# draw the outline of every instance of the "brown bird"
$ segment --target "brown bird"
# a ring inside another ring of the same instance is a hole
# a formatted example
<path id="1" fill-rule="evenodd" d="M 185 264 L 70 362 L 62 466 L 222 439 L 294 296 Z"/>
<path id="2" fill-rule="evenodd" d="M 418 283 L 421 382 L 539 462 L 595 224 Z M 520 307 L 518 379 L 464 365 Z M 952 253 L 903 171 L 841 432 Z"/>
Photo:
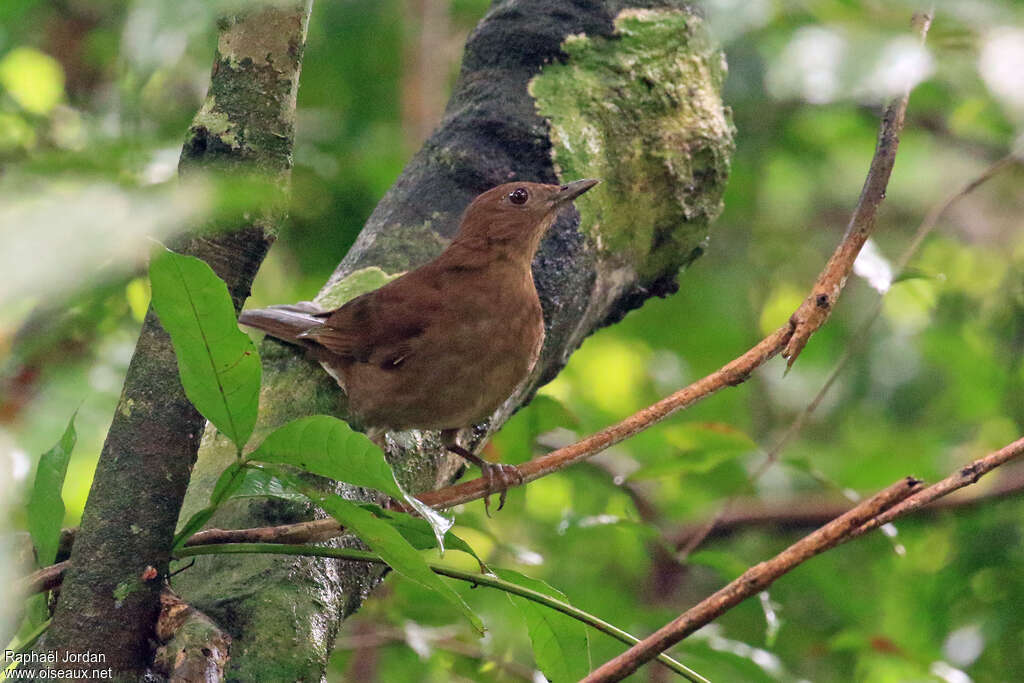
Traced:
<path id="1" fill-rule="evenodd" d="M 545 337 L 542 313 L 530 266 L 540 241 L 560 210 L 600 181 L 586 178 L 562 186 L 524 182 L 502 184 L 476 197 L 464 211 L 456 238 L 436 259 L 331 311 L 321 311 L 311 302 L 242 312 L 239 321 L 283 340 L 307 346 L 348 395 L 350 409 L 371 435 L 411 429 L 440 430 L 445 448 L 480 466 L 492 492 L 497 478 L 502 482 L 499 511 L 505 502 L 506 488 L 518 484 L 513 467 L 488 463 L 456 443 L 457 431 L 487 419 L 532 372 Z"/>

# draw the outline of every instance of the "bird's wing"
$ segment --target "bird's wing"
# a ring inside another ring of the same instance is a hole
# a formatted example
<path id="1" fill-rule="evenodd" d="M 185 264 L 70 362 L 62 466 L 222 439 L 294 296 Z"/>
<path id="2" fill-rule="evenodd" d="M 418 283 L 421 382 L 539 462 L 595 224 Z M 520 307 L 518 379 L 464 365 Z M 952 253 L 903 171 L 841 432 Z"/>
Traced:
<path id="1" fill-rule="evenodd" d="M 415 352 L 417 339 L 422 336 L 432 315 L 442 302 L 428 290 L 424 291 L 412 282 L 401 283 L 407 286 L 399 286 L 399 279 L 382 288 L 357 297 L 330 314 L 322 324 L 308 330 L 302 337 L 318 343 L 334 353 L 348 360 L 379 365 L 384 368 L 397 366 Z"/>
<path id="2" fill-rule="evenodd" d="M 309 330 L 322 324 L 325 314 L 309 302 L 300 302 L 299 304 L 274 306 L 262 309 L 251 309 L 242 312 L 239 317 L 239 322 L 247 326 L 262 330 L 272 336 L 293 343 L 299 343 L 304 334 Z"/>

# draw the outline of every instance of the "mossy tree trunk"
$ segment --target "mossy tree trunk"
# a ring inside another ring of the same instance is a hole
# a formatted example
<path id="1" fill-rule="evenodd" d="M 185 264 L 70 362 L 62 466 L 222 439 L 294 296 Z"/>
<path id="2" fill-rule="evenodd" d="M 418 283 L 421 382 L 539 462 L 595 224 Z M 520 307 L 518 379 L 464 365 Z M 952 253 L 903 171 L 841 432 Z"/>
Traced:
<path id="1" fill-rule="evenodd" d="M 57 657 L 91 655 L 71 665 L 57 663 L 53 668 L 112 669 L 116 680 L 137 680 L 145 674 L 150 661 L 162 579 L 167 574 L 170 545 L 205 423 L 184 395 L 171 342 L 151 308 L 145 319 L 113 421 L 103 448 L 71 556 L 73 567 L 65 578 L 51 626 L 37 651 L 57 653 Z M 205 260 L 226 283 L 237 308 L 241 307 L 283 214 L 290 170 L 297 86 L 311 0 L 294 2 L 223 19 L 209 92 L 189 131 L 181 157 L 180 170 L 202 182 L 207 172 L 220 180 L 254 176 L 270 186 L 273 197 L 257 217 L 227 223 L 176 241 L 175 248 Z"/>
<path id="2" fill-rule="evenodd" d="M 487 438 L 544 383 L 554 377 L 588 333 L 617 320 L 651 296 L 674 293 L 678 271 L 701 254 L 710 223 L 719 212 L 732 149 L 732 124 L 719 96 L 725 69 L 723 56 L 709 42 L 703 20 L 683 3 L 666 0 L 567 2 L 563 0 L 498 0 L 468 39 L 460 75 L 441 124 L 378 205 L 355 244 L 317 298 L 324 306 L 363 284 L 417 266 L 439 253 L 454 233 L 463 207 L 480 191 L 516 178 L 553 183 L 587 177 L 599 177 L 605 182 L 580 203 L 584 215 L 566 212 L 549 232 L 533 265 L 548 332 L 541 358 L 528 384 L 467 440 L 477 443 Z M 382 575 L 379 568 L 320 559 L 236 555 L 198 558 L 198 564 L 175 580 L 175 588 L 193 605 L 217 620 L 234 638 L 230 677 L 237 680 L 320 680 L 339 624 L 357 608 Z M 319 412 L 344 416 L 344 397 L 322 369 L 293 348 L 268 339 L 263 345 L 264 377 L 260 418 L 253 441 L 290 419 Z M 403 483 L 416 492 L 449 484 L 461 464 L 441 451 L 435 435 L 411 432 L 390 436 L 388 456 Z M 211 527 L 236 528 L 286 523 L 307 518 L 316 511 L 279 502 L 227 504 L 211 522 Z M 217 476 L 235 457 L 231 446 L 211 429 L 204 437 L 182 519 L 203 505 Z"/>

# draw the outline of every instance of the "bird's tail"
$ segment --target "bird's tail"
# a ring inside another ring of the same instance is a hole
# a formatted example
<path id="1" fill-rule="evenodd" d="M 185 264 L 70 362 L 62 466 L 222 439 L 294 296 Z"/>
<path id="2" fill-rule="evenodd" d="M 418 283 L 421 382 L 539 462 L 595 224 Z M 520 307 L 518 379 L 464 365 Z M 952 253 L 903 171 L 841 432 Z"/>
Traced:
<path id="1" fill-rule="evenodd" d="M 304 345 L 302 335 L 311 329 L 322 324 L 325 313 L 309 302 L 292 305 L 279 305 L 261 309 L 248 310 L 241 312 L 238 323 L 261 330 L 274 337 L 285 341 Z"/>

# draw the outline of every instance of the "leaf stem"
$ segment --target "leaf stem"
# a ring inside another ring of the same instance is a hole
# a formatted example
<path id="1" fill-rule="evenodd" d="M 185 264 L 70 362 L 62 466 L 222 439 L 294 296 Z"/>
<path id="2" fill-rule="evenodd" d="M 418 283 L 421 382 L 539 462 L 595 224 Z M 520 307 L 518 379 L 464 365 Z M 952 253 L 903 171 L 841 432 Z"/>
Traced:
<path id="1" fill-rule="evenodd" d="M 492 575 L 466 571 L 435 563 L 427 563 L 431 570 L 437 574 L 476 585 L 489 587 L 519 596 L 560 612 L 612 637 L 630 646 L 640 642 L 637 638 L 613 625 L 579 608 L 550 596 L 504 580 Z M 383 563 L 382 559 L 374 553 L 363 550 L 302 545 L 290 545 L 267 543 L 231 543 L 184 547 L 173 551 L 176 559 L 200 555 L 227 554 L 250 554 L 254 553 L 315 556 L 366 562 Z M 656 658 L 670 669 L 693 683 L 708 683 L 707 679 L 676 660 L 663 653 Z"/>

